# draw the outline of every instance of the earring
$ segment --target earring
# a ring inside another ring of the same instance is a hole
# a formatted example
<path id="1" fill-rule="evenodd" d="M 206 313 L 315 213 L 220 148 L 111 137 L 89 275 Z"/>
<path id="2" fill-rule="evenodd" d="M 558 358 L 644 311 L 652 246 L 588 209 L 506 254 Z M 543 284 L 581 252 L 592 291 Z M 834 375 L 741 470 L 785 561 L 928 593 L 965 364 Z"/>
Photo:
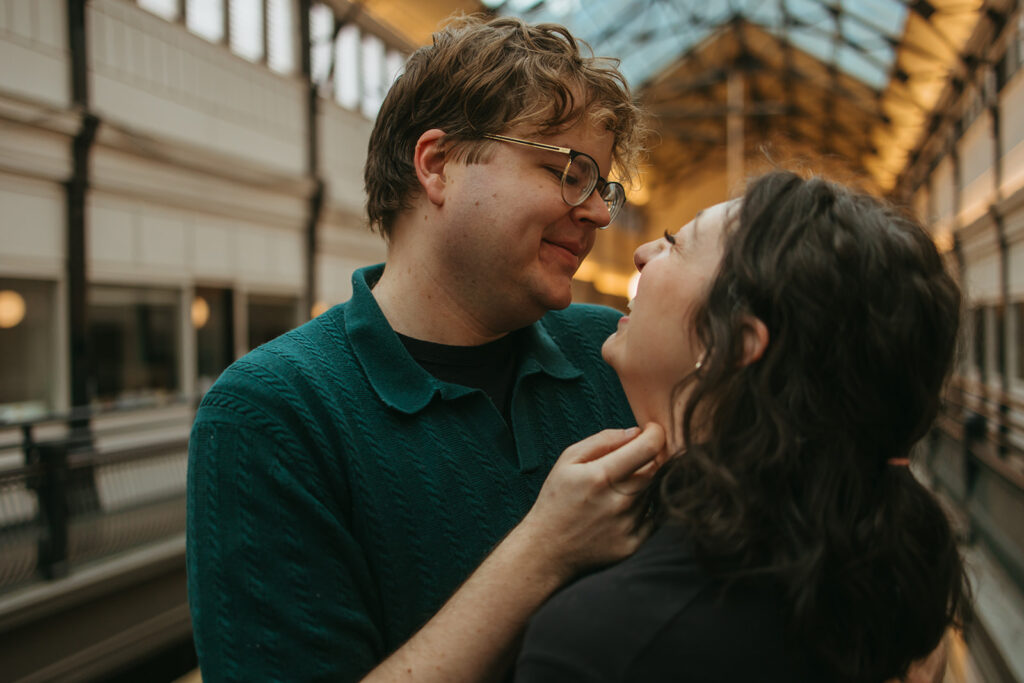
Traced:
<path id="1" fill-rule="evenodd" d="M 695 371 L 701 369 L 703 364 L 703 359 L 696 361 L 695 367 Z"/>

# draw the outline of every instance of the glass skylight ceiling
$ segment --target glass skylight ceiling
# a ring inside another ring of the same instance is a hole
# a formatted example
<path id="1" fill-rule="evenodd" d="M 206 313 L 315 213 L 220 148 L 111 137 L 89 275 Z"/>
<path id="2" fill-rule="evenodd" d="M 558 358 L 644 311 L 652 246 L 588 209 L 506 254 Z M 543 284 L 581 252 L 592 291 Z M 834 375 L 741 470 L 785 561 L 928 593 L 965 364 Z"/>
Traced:
<path id="1" fill-rule="evenodd" d="M 735 17 L 740 17 L 763 28 L 800 49 L 858 79 L 878 91 L 883 90 L 889 81 L 897 46 L 903 34 L 910 0 L 510 0 L 485 0 L 485 4 L 501 14 L 520 16 L 531 23 L 550 21 L 563 24 L 593 46 L 596 54 L 621 58 L 621 68 L 632 86 L 639 87 Z"/>

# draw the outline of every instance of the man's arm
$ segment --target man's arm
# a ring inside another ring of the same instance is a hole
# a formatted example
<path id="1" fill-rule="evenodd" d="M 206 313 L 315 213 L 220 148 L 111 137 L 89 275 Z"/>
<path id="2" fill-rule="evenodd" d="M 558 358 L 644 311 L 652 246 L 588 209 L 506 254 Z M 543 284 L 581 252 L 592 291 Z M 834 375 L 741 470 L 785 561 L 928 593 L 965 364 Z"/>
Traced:
<path id="1" fill-rule="evenodd" d="M 529 513 L 438 612 L 416 635 L 362 680 L 367 683 L 387 681 L 445 682 L 496 680 L 513 661 L 518 638 L 531 614 L 558 588 L 584 569 L 619 560 L 631 554 L 647 534 L 636 530 L 635 494 L 648 482 L 655 469 L 647 466 L 663 448 L 664 434 L 658 425 L 649 425 L 636 437 L 637 430 L 606 430 L 568 448 L 556 463 Z"/>
<path id="2" fill-rule="evenodd" d="M 188 477 L 188 577 L 194 636 L 204 681 L 331 680 L 352 681 L 365 674 L 386 655 L 386 647 L 378 626 L 376 595 L 372 573 L 361 546 L 348 528 L 338 490 L 302 447 L 271 422 L 253 430 L 226 410 L 205 406 L 191 436 Z"/>

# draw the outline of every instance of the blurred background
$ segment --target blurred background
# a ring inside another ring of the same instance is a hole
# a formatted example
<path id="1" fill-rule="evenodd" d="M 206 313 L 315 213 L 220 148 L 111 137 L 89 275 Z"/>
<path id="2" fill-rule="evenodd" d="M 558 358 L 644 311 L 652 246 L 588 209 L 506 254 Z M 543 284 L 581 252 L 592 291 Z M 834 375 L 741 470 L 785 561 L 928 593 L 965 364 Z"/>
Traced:
<path id="1" fill-rule="evenodd" d="M 0 679 L 14 681 L 82 680 L 147 681 L 198 680 L 184 585 L 184 503 L 187 437 L 197 401 L 221 371 L 238 356 L 349 297 L 352 270 L 384 259 L 384 245 L 365 225 L 362 171 L 368 136 L 381 100 L 406 59 L 452 12 L 509 14 L 567 25 L 600 55 L 617 57 L 635 92 L 654 116 L 655 144 L 623 214 L 599 240 L 574 282 L 576 299 L 623 308 L 633 285 L 632 250 L 640 243 L 688 221 L 697 210 L 739 193 L 748 177 L 775 164 L 830 175 L 907 206 L 926 224 L 969 298 L 962 355 L 940 421 L 921 445 L 915 473 L 943 497 L 961 530 L 977 592 L 972 616 L 954 640 L 946 681 L 1024 681 L 1024 20 L 1020 0 L 364 0 L 0 0 Z"/>

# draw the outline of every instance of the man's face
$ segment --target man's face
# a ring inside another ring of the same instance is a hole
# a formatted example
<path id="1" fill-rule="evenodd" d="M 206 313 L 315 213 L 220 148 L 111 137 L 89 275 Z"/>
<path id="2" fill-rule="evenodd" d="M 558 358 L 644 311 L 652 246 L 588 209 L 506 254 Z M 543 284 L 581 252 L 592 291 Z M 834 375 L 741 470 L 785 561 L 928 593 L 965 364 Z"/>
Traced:
<path id="1" fill-rule="evenodd" d="M 446 166 L 445 219 L 446 238 L 439 241 L 439 255 L 458 295 L 487 328 L 503 333 L 530 324 L 550 310 L 561 309 L 571 304 L 571 281 L 580 264 L 593 246 L 596 230 L 610 222 L 607 206 L 596 192 L 580 205 L 572 208 L 561 199 L 561 174 L 568 160 L 568 155 L 497 141 L 487 162 L 473 164 L 451 163 Z M 596 160 L 602 176 L 608 177 L 614 140 L 611 133 L 582 121 L 571 128 L 545 137 L 529 130 L 498 131 L 508 136 L 570 148 L 586 153 Z"/>

